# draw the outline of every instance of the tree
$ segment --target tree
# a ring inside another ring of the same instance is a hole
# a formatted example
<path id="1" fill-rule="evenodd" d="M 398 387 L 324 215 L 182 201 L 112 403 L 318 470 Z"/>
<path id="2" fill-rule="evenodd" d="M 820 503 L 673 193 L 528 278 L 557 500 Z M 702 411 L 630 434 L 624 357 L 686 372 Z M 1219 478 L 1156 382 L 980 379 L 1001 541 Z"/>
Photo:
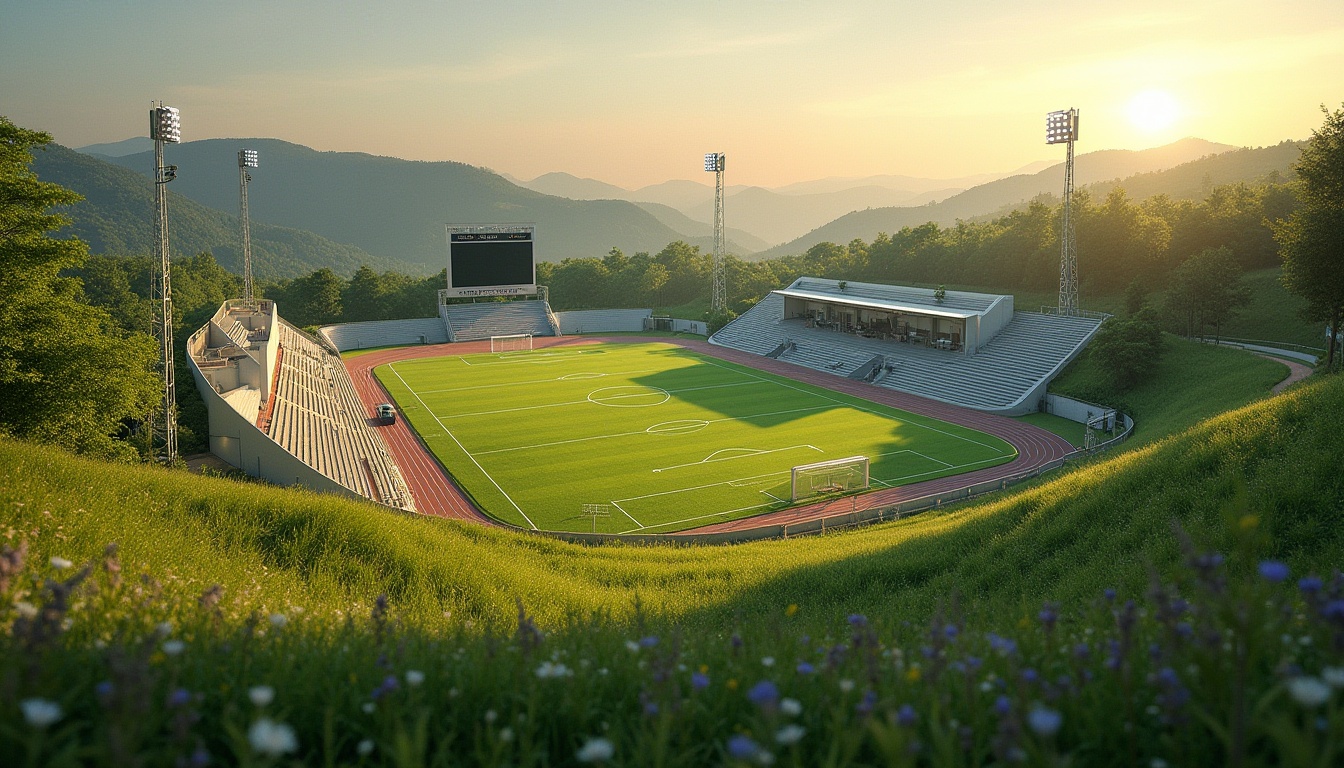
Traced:
<path id="1" fill-rule="evenodd" d="M 1100 365 L 1113 379 L 1118 389 L 1128 390 L 1146 379 L 1156 367 L 1162 350 L 1161 333 L 1152 310 L 1145 309 L 1128 318 L 1112 317 L 1106 320 L 1098 330 L 1091 343 L 1089 354 L 1097 358 Z"/>
<path id="2" fill-rule="evenodd" d="M 1246 305 L 1250 299 L 1249 289 L 1242 283 L 1242 269 L 1228 247 L 1207 249 L 1185 261 L 1173 272 L 1166 300 L 1167 311 L 1170 316 L 1182 319 L 1185 336 L 1203 335 L 1206 329 L 1212 327 L 1216 338 L 1220 335 L 1221 326 L 1233 315 L 1237 308 Z"/>
<path id="3" fill-rule="evenodd" d="M 109 458 L 133 459 L 137 452 L 127 443 L 113 437 L 150 411 L 158 397 L 155 342 L 146 334 L 122 332 L 107 312 L 87 304 L 78 278 L 60 276 L 62 271 L 79 268 L 87 257 L 87 245 L 79 240 L 50 238 L 49 233 L 69 223 L 66 217 L 48 212 L 52 207 L 75 205 L 81 196 L 55 184 L 40 181 L 29 169 L 33 150 L 51 142 L 49 134 L 25 130 L 0 116 L 0 432 Z"/>
<path id="4" fill-rule="evenodd" d="M 1326 116 L 1324 125 L 1313 133 L 1295 166 L 1301 207 L 1288 220 L 1277 223 L 1274 234 L 1283 264 L 1283 282 L 1286 288 L 1306 299 L 1305 320 L 1325 321 L 1330 329 L 1330 340 L 1326 368 L 1333 371 L 1344 313 L 1344 107 L 1332 113 L 1322 106 Z"/>

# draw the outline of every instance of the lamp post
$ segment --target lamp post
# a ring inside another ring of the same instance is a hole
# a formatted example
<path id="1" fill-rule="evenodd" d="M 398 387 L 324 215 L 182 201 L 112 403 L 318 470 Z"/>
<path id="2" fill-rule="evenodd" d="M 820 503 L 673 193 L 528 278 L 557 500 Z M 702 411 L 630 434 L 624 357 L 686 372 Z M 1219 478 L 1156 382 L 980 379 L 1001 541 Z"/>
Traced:
<path id="1" fill-rule="evenodd" d="M 248 184 L 251 179 L 248 168 L 258 168 L 258 154 L 256 150 L 244 149 L 238 151 L 238 162 L 240 177 L 240 216 L 242 235 L 242 248 L 244 272 L 244 283 L 243 302 L 246 307 L 254 307 L 255 303 L 250 235 L 248 196 Z"/>
<path id="2" fill-rule="evenodd" d="M 1075 223 L 1071 214 L 1071 200 L 1074 184 L 1074 143 L 1078 137 L 1078 110 L 1072 108 L 1068 110 L 1051 112 L 1047 115 L 1046 144 L 1051 145 L 1063 143 L 1067 146 L 1061 239 L 1061 270 L 1057 312 L 1061 315 L 1074 316 L 1079 315 L 1079 290 L 1078 285 Z"/>
<path id="3" fill-rule="evenodd" d="M 716 314 L 726 311 L 726 294 L 723 259 L 724 255 L 724 175 L 726 156 L 722 153 L 707 153 L 704 158 L 704 171 L 716 173 L 716 186 L 714 216 L 714 242 L 712 278 L 711 311 Z"/>
<path id="4" fill-rule="evenodd" d="M 154 143 L 154 167 L 158 261 L 157 272 L 152 278 L 151 294 L 156 301 L 155 335 L 160 347 L 162 397 L 158 416 L 151 415 L 151 450 L 163 463 L 173 463 L 177 458 L 177 431 L 174 369 L 173 318 L 167 196 L 166 185 L 175 178 L 177 167 L 164 165 L 164 143 L 180 143 L 180 117 L 177 109 L 165 106 L 161 102 L 150 109 L 150 137 Z"/>

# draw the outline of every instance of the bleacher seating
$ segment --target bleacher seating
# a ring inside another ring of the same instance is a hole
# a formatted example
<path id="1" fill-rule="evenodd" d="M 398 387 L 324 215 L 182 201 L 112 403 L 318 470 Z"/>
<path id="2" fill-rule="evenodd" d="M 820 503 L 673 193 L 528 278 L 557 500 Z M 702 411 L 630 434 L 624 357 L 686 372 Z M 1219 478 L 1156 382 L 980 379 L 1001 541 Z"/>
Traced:
<path id="1" fill-rule="evenodd" d="M 564 334 L 577 334 L 622 331 L 644 331 L 644 320 L 652 315 L 651 309 L 617 309 L 564 311 L 555 313 L 559 323 L 560 331 Z"/>
<path id="2" fill-rule="evenodd" d="M 322 327 L 319 332 L 329 345 L 341 351 L 389 346 L 444 343 L 450 340 L 441 317 L 422 318 L 349 323 Z"/>
<path id="3" fill-rule="evenodd" d="M 441 306 L 449 338 L 456 342 L 488 339 L 493 336 L 520 334 L 530 334 L 534 336 L 552 336 L 557 334 L 552 324 L 547 301 L 513 301 L 509 302 L 481 302 L 469 304 L 454 304 Z"/>
<path id="4" fill-rule="evenodd" d="M 283 353 L 276 372 L 275 402 L 267 433 L 284 449 L 338 484 L 358 494 L 394 507 L 413 509 L 413 501 L 408 489 L 381 439 L 368 424 L 365 411 L 339 358 L 281 319 L 278 323 L 279 340 Z"/>
<path id="5" fill-rule="evenodd" d="M 1000 332 L 973 355 L 888 340 L 864 338 L 853 334 L 807 326 L 803 318 L 782 320 L 783 298 L 773 293 L 713 336 L 711 343 L 765 356 L 789 342 L 793 343 L 777 359 L 840 376 L 849 376 L 878 354 L 895 364 L 894 370 L 879 377 L 876 385 L 986 411 L 1013 407 L 1051 376 L 1090 338 L 1100 324 L 1101 319 L 1018 312 Z"/>

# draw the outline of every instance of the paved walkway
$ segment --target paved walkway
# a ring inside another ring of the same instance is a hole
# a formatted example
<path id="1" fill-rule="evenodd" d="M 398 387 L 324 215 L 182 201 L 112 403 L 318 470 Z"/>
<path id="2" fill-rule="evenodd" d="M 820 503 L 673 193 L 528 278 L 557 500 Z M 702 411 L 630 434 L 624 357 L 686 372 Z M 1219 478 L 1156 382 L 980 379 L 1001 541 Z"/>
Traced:
<path id="1" fill-rule="evenodd" d="M 775 512 L 680 532 L 686 534 L 725 531 L 743 531 L 786 523 L 791 525 L 853 511 L 858 511 L 1022 475 L 1075 452 L 1066 440 L 1029 424 L 993 414 L 963 408 L 835 376 L 783 362 L 695 340 L 674 337 L 584 336 L 533 339 L 537 348 L 601 343 L 669 343 L 710 356 L 886 405 L 982 431 L 1005 440 L 1016 448 L 1019 456 L 1006 464 L 958 475 Z M 484 514 L 452 480 L 402 417 L 394 424 L 380 430 L 414 496 L 417 510 L 424 514 L 496 525 L 496 521 Z M 357 391 L 371 413 L 374 405 L 392 398 L 371 373 L 374 367 L 402 360 L 490 352 L 489 341 L 396 348 L 366 353 L 344 360 Z"/>
<path id="2" fill-rule="evenodd" d="M 1256 352 L 1258 356 L 1281 363 L 1289 368 L 1289 375 L 1282 381 L 1272 388 L 1272 393 L 1276 395 L 1282 392 L 1291 385 L 1310 376 L 1313 371 L 1311 367 L 1302 363 L 1267 354 Z"/>

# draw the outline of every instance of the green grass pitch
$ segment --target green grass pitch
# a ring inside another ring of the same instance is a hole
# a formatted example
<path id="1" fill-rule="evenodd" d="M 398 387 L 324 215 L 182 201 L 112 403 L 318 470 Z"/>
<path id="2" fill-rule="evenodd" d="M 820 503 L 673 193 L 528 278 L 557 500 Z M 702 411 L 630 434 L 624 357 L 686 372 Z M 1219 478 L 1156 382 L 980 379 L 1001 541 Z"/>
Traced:
<path id="1" fill-rule="evenodd" d="M 585 531 L 658 533 L 696 527 L 788 507 L 791 467 L 857 455 L 869 456 L 872 487 L 896 486 L 1005 463 L 1016 455 L 1010 444 L 989 435 L 736 365 L 664 343 L 577 346 L 498 354 L 481 354 L 401 361 L 377 368 L 375 373 L 432 452 L 483 509 L 503 522 L 549 530 Z M 608 517 L 584 517 L 584 504 L 610 504 Z"/>

